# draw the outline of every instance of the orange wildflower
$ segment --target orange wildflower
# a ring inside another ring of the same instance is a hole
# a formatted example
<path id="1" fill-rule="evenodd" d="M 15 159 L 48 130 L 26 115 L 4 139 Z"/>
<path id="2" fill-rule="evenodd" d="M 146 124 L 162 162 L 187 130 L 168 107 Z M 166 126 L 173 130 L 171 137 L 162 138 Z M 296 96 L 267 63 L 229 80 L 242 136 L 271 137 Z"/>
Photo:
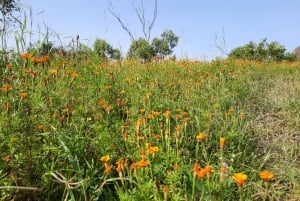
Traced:
<path id="1" fill-rule="evenodd" d="M 39 58 L 35 57 L 33 57 L 32 56 L 31 61 L 35 64 L 39 63 Z"/>
<path id="2" fill-rule="evenodd" d="M 167 130 L 166 129 L 164 133 L 166 138 L 167 137 L 169 136 L 169 131 Z"/>
<path id="3" fill-rule="evenodd" d="M 226 140 L 226 138 L 224 137 L 220 137 L 219 142 L 220 140 L 220 149 L 223 151 Z"/>
<path id="4" fill-rule="evenodd" d="M 153 116 L 150 112 L 148 115 L 147 113 L 147 119 L 151 120 L 152 118 L 153 120 Z"/>
<path id="5" fill-rule="evenodd" d="M 207 173 L 205 168 L 199 168 L 201 169 L 196 172 L 196 173 L 199 178 L 204 178 L 205 177 Z"/>
<path id="6" fill-rule="evenodd" d="M 232 176 L 232 177 L 238 186 L 239 190 L 242 190 L 244 184 L 247 180 L 247 178 L 248 178 L 246 174 L 241 173 L 237 173 Z"/>
<path id="7" fill-rule="evenodd" d="M 175 127 L 175 129 L 178 133 L 179 132 L 182 130 L 182 126 L 178 125 Z"/>
<path id="8" fill-rule="evenodd" d="M 180 165 L 178 163 L 174 163 L 173 168 L 176 170 L 180 168 Z"/>
<path id="9" fill-rule="evenodd" d="M 45 126 L 43 125 L 38 125 L 37 128 L 42 131 L 45 131 Z"/>
<path id="10" fill-rule="evenodd" d="M 269 182 L 274 176 L 271 172 L 267 171 L 262 171 L 260 174 L 260 178 L 264 180 L 262 181 Z"/>
<path id="11" fill-rule="evenodd" d="M 25 60 L 29 60 L 30 59 L 32 55 L 28 53 L 23 53 L 25 54 L 21 54 L 21 57 L 25 59 Z"/>
<path id="12" fill-rule="evenodd" d="M 136 123 L 136 127 L 140 127 L 142 125 L 143 121 L 142 119 L 138 119 Z"/>
<path id="13" fill-rule="evenodd" d="M 206 173 L 209 177 L 210 176 L 213 170 L 211 166 L 210 167 L 209 165 L 205 167 Z"/>
<path id="14" fill-rule="evenodd" d="M 113 167 L 112 165 L 107 165 L 109 164 L 105 163 L 105 168 L 104 173 L 108 173 L 111 172 L 111 171 Z"/>
<path id="15" fill-rule="evenodd" d="M 149 166 L 150 165 L 150 161 L 148 160 L 142 159 L 142 160 L 137 162 L 137 167 L 144 167 L 142 168 Z"/>
<path id="16" fill-rule="evenodd" d="M 196 162 L 193 166 L 193 170 L 195 175 L 196 173 L 196 172 L 200 170 L 200 168 L 198 164 Z"/>
<path id="17" fill-rule="evenodd" d="M 170 111 L 166 111 L 165 114 L 166 119 L 169 119 L 171 115 L 171 112 Z"/>
<path id="18" fill-rule="evenodd" d="M 23 99 L 27 97 L 27 93 L 23 92 L 22 92 L 20 94 L 19 92 L 19 96 L 22 98 L 20 99 Z"/>
<path id="19" fill-rule="evenodd" d="M 100 107 L 104 107 L 105 101 L 104 99 L 100 99 L 98 102 L 98 104 Z"/>
<path id="20" fill-rule="evenodd" d="M 161 113 L 157 111 L 153 111 L 154 118 L 155 117 L 161 116 L 160 115 Z"/>
<path id="21" fill-rule="evenodd" d="M 164 199 L 165 201 L 168 200 L 168 193 L 169 189 L 167 185 L 164 185 L 163 190 L 164 195 Z"/>
<path id="22" fill-rule="evenodd" d="M 101 161 L 105 163 L 108 163 L 109 159 L 110 161 L 110 156 L 109 155 L 105 155 L 101 157 L 100 160 Z"/>
<path id="23" fill-rule="evenodd" d="M 8 162 L 10 160 L 10 156 L 8 154 L 6 157 L 5 155 L 2 159 L 3 161 Z"/>
<path id="24" fill-rule="evenodd" d="M 166 184 L 163 188 L 163 192 L 166 193 L 168 192 L 168 186 Z"/>
<path id="25" fill-rule="evenodd" d="M 131 164 L 130 167 L 131 171 L 133 169 L 136 169 L 138 166 L 138 162 L 135 162 Z"/>
<path id="26" fill-rule="evenodd" d="M 71 77 L 75 78 L 79 76 L 79 74 L 75 71 L 71 73 Z"/>
<path id="27" fill-rule="evenodd" d="M 14 64 L 10 63 L 6 65 L 6 67 L 11 68 L 14 66 L 12 65 Z"/>
<path id="28" fill-rule="evenodd" d="M 106 112 L 109 113 L 110 113 L 113 108 L 111 105 L 108 105 L 106 108 Z"/>
<path id="29" fill-rule="evenodd" d="M 187 118 L 187 117 L 183 119 L 184 123 L 187 124 L 189 122 L 190 118 Z"/>
<path id="30" fill-rule="evenodd" d="M 120 174 L 121 173 L 124 166 L 124 162 L 123 158 L 121 158 L 116 162 L 117 166 L 116 171 Z"/>
<path id="31" fill-rule="evenodd" d="M 12 90 L 12 89 L 11 85 L 7 84 L 4 84 L 2 88 L 3 91 L 7 92 Z"/>
<path id="32" fill-rule="evenodd" d="M 201 141 L 204 141 L 205 140 L 207 135 L 205 133 L 201 132 L 195 137 Z"/>

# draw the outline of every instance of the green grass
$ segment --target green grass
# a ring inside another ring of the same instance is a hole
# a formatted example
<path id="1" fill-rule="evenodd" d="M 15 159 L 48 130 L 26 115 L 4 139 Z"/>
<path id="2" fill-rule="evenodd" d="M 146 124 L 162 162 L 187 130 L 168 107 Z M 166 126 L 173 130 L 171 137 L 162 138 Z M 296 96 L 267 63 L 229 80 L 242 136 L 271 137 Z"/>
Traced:
<path id="1" fill-rule="evenodd" d="M 212 62 L 178 61 L 167 61 L 142 64 L 136 61 L 124 61 L 115 64 L 103 63 L 99 64 L 94 59 L 82 60 L 76 67 L 70 59 L 63 65 L 63 58 L 57 57 L 50 58 L 50 65 L 35 64 L 20 57 L 14 59 L 13 67 L 5 67 L 1 69 L 2 86 L 7 85 L 11 86 L 11 90 L 7 91 L 2 87 L 0 102 L 0 137 L 1 141 L 0 182 L 1 200 L 188 200 L 297 200 L 300 194 L 299 189 L 299 115 L 300 67 L 299 63 L 263 64 L 244 61 L 218 61 Z M 240 191 L 232 176 L 240 171 L 249 177 Z M 268 170 L 274 174 L 274 178 L 266 186 L 258 174 L 263 170 Z M 212 172 L 200 178 L 200 166 L 203 171 L 206 166 L 212 167 Z M 201 132 L 206 134 L 205 141 L 200 141 L 196 136 Z M 226 139 L 224 149 L 220 148 L 220 136 Z M 105 163 L 99 159 L 107 154 L 111 158 Z M 27 93 L 26 97 L 21 97 L 20 92 Z M 224 169 L 224 162 L 229 166 Z"/>

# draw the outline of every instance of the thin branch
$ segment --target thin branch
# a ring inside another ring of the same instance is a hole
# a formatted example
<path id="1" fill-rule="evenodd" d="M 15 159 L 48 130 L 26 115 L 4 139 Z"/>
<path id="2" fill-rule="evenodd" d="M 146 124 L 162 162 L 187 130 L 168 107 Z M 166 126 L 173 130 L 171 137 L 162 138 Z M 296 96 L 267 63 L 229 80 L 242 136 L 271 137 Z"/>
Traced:
<path id="1" fill-rule="evenodd" d="M 154 4 L 153 17 L 150 23 L 148 22 L 147 22 L 145 14 L 146 12 L 144 8 L 144 4 L 143 0 L 141 0 L 141 4 L 140 7 L 138 7 L 132 4 L 133 8 L 134 8 L 139 21 L 142 27 L 142 31 L 146 40 L 149 42 L 149 41 L 151 37 L 151 33 L 154 26 L 155 22 L 157 18 L 157 11 L 158 5 L 157 0 L 154 0 L 155 6 Z M 109 1 L 109 5 L 108 9 L 114 18 L 115 17 L 120 24 L 122 28 L 129 36 L 132 41 L 135 41 L 135 38 L 129 28 L 124 22 L 119 15 L 115 12 L 111 1 Z"/>
<path id="2" fill-rule="evenodd" d="M 155 0 L 155 5 L 153 13 L 153 18 L 151 22 L 149 27 L 148 28 L 149 31 L 148 40 L 150 39 L 150 35 L 155 22 L 157 18 L 158 7 L 157 0 Z"/>
<path id="3" fill-rule="evenodd" d="M 225 35 L 225 31 L 223 27 L 222 32 L 222 37 L 221 42 L 219 42 L 217 33 L 215 36 L 215 47 L 223 54 L 228 56 L 228 54 L 226 50 L 226 44 Z"/>
<path id="4" fill-rule="evenodd" d="M 142 26 L 142 30 L 144 34 L 145 38 L 148 38 L 148 36 L 146 28 L 145 12 L 143 2 L 143 0 L 141 0 L 141 7 L 139 8 L 132 6 L 134 7 L 138 18 Z"/>
<path id="5" fill-rule="evenodd" d="M 122 27 L 123 30 L 126 31 L 132 41 L 135 41 L 135 39 L 133 35 L 129 29 L 121 19 L 121 17 L 114 12 L 113 6 L 111 2 L 110 1 L 110 6 L 108 8 L 109 12 L 116 18 Z"/>

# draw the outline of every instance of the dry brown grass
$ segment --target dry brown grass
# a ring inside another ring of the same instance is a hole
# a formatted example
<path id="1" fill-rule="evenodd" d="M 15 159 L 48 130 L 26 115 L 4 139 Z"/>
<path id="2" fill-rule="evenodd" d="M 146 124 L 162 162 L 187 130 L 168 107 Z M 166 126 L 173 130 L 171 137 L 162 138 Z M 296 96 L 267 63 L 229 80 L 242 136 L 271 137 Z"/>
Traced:
<path id="1" fill-rule="evenodd" d="M 261 139 L 258 143 L 260 148 L 261 154 L 267 155 L 265 163 L 261 166 L 266 166 L 276 172 L 281 182 L 285 183 L 285 187 L 286 195 L 281 196 L 280 200 L 300 200 L 300 130 L 299 119 L 300 89 L 300 80 L 294 79 L 289 79 L 285 80 L 281 78 L 279 79 L 273 79 L 273 87 L 269 89 L 266 89 L 267 93 L 265 93 L 265 100 L 273 110 L 267 112 L 261 113 L 257 118 L 254 125 L 255 129 L 261 134 Z"/>

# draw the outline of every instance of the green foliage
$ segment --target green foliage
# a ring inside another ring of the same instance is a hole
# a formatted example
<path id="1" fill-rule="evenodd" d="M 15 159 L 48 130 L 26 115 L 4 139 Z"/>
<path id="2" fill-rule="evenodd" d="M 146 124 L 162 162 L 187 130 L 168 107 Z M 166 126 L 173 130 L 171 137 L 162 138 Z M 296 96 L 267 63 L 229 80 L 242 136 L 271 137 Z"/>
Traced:
<path id="1" fill-rule="evenodd" d="M 137 40 L 132 42 L 128 52 L 128 57 L 131 58 L 139 58 L 145 60 L 143 61 L 148 61 L 152 59 L 154 57 L 160 58 L 164 58 L 172 54 L 173 52 L 173 47 L 174 49 L 177 45 L 179 38 L 179 37 L 174 34 L 172 30 L 166 30 L 161 34 L 161 38 L 154 38 L 151 44 L 145 39 L 144 38 L 140 38 Z"/>
<path id="2" fill-rule="evenodd" d="M 263 39 L 259 44 L 255 44 L 255 43 L 251 41 L 247 44 L 243 46 L 235 48 L 230 52 L 229 57 L 230 58 L 240 59 L 244 59 L 260 61 L 283 61 L 285 60 L 292 61 L 296 60 L 294 55 L 290 53 L 286 53 L 286 51 L 285 47 L 274 41 L 270 43 L 267 42 L 267 39 Z"/>
<path id="3" fill-rule="evenodd" d="M 13 25 L 16 20 L 16 18 L 14 16 L 15 12 L 19 12 L 20 10 L 20 4 L 18 0 L 0 0 L 0 10 L 1 14 L 0 19 L 0 31 L 1 41 L 0 60 L 0 65 L 2 66 L 7 64 L 8 60 L 8 56 L 9 52 L 7 50 L 7 35 L 9 34 L 8 31 L 10 26 Z"/>
<path id="4" fill-rule="evenodd" d="M 296 47 L 293 51 L 293 53 L 296 57 L 296 59 L 300 59 L 300 46 Z"/>
<path id="5" fill-rule="evenodd" d="M 2 16 L 2 18 L 0 20 L 2 23 L 3 24 L 5 19 L 3 18 L 7 18 L 7 20 L 13 20 L 11 19 L 14 12 L 16 12 L 20 11 L 20 4 L 18 0 L 0 0 L 0 9 Z"/>
<path id="6" fill-rule="evenodd" d="M 224 60 L 207 63 L 168 60 L 143 64 L 126 60 L 120 64 L 99 64 L 97 59 L 89 57 L 73 66 L 73 57 L 52 57 L 50 66 L 44 67 L 24 58 L 18 63 L 6 68 L 4 72 L 4 85 L 1 86 L 0 137 L 1 146 L 0 177 L 1 198 L 8 200 L 15 198 L 22 200 L 181 200 L 236 200 L 241 196 L 231 176 L 237 172 L 247 173 L 248 179 L 243 190 L 243 198 L 251 200 L 255 195 L 258 200 L 264 197 L 264 186 L 257 174 L 263 169 L 273 170 L 277 177 L 270 184 L 273 194 L 284 200 L 289 192 L 288 188 L 298 180 L 287 180 L 286 171 L 279 172 L 272 169 L 277 160 L 268 160 L 271 156 L 268 149 L 259 146 L 269 133 L 260 133 L 255 129 L 258 114 L 272 109 L 273 104 L 266 103 L 265 94 L 273 88 L 272 78 L 276 75 L 281 76 L 283 80 L 299 80 L 299 71 L 295 68 L 283 68 L 273 73 L 263 73 L 262 67 L 252 63 L 235 63 Z M 295 117 L 299 112 L 299 107 L 295 107 L 298 93 L 295 91 L 294 101 L 281 101 L 293 110 Z M 296 147 L 287 153 L 294 155 L 283 159 L 291 167 L 299 149 Z M 213 171 L 201 178 L 195 169 L 211 166 Z M 220 148 L 219 137 L 226 137 L 224 148 Z M 203 141 L 197 138 L 200 132 L 206 133 L 206 137 Z M 224 171 L 221 180 L 221 168 L 225 162 L 228 166 Z M 100 158 L 109 154 L 110 159 L 104 163 Z M 278 66 L 268 65 L 266 69 L 278 69 Z M 293 175 L 300 172 L 293 164 Z M 138 166 L 142 162 L 148 162 L 143 166 Z"/>
<path id="7" fill-rule="evenodd" d="M 102 59 L 108 59 L 106 58 L 115 59 L 119 59 L 121 58 L 121 54 L 119 49 L 116 49 L 111 46 L 106 40 L 102 39 L 96 39 L 96 41 L 94 43 L 94 50 L 97 55 Z"/>
<path id="8" fill-rule="evenodd" d="M 127 56 L 130 58 L 139 58 L 145 60 L 143 61 L 148 61 L 152 59 L 154 55 L 153 49 L 151 45 L 149 44 L 147 40 L 143 38 L 139 38 L 138 40 L 132 42 L 129 48 Z"/>
<path id="9" fill-rule="evenodd" d="M 154 38 L 152 42 L 152 44 L 155 56 L 159 58 L 163 58 L 168 56 L 173 53 L 173 48 L 177 46 L 179 38 L 179 37 L 174 34 L 172 30 L 166 30 L 161 34 L 161 38 Z"/>

